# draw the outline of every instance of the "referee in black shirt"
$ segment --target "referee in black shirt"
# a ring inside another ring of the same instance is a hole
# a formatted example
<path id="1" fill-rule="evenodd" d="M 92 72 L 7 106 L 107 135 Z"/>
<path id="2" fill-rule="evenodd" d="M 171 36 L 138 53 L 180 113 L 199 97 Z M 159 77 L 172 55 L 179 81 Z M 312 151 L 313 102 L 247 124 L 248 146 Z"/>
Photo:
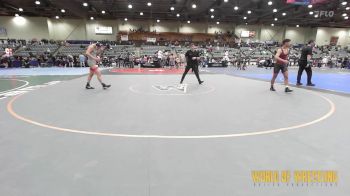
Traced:
<path id="1" fill-rule="evenodd" d="M 304 70 L 306 71 L 307 75 L 307 86 L 314 86 L 316 85 L 311 82 L 312 78 L 312 70 L 311 66 L 312 62 L 311 57 L 312 59 L 312 52 L 314 45 L 315 47 L 315 42 L 314 40 L 310 40 L 307 46 L 303 47 L 301 52 L 301 56 L 298 63 L 299 63 L 299 68 L 297 78 L 297 85 L 302 85 L 301 81 L 301 77 Z"/>
<path id="2" fill-rule="evenodd" d="M 187 61 L 187 65 L 183 74 L 181 80 L 180 84 L 182 84 L 185 77 L 190 69 L 192 69 L 196 76 L 199 83 L 200 84 L 201 84 L 205 81 L 201 81 L 200 76 L 199 78 L 198 62 L 200 59 L 199 55 L 200 56 L 198 51 L 196 51 L 196 47 L 194 43 L 192 43 L 191 46 L 191 50 L 188 50 L 185 55 Z"/>

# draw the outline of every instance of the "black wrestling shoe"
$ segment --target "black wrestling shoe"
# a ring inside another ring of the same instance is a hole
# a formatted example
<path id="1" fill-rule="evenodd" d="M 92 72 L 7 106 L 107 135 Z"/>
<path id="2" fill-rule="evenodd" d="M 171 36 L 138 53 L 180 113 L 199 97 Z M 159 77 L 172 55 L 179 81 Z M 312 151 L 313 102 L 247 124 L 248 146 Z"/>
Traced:
<path id="1" fill-rule="evenodd" d="M 314 86 L 316 85 L 312 83 L 308 83 L 307 86 Z"/>
<path id="2" fill-rule="evenodd" d="M 297 82 L 296 85 L 299 86 L 303 85 L 303 83 Z"/>
<path id="3" fill-rule="evenodd" d="M 200 81 L 199 83 L 200 85 L 204 83 L 204 81 Z"/>
<path id="4" fill-rule="evenodd" d="M 293 90 L 292 90 L 287 87 L 286 86 L 285 91 L 286 93 L 293 92 Z"/>
<path id="5" fill-rule="evenodd" d="M 107 85 L 103 83 L 102 84 L 103 89 L 106 89 L 111 87 L 111 85 Z"/>
<path id="6" fill-rule="evenodd" d="M 270 88 L 270 91 L 276 91 L 274 87 L 272 85 Z"/>
<path id="7" fill-rule="evenodd" d="M 86 89 L 93 89 L 95 88 L 87 84 L 86 87 Z"/>

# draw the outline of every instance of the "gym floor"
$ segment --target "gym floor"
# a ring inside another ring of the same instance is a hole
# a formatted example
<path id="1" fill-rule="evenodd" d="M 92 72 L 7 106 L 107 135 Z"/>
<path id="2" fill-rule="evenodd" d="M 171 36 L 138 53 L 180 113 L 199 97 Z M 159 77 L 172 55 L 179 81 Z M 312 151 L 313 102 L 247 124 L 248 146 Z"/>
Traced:
<path id="1" fill-rule="evenodd" d="M 218 195 L 222 196 L 243 195 L 284 195 L 288 196 L 303 195 L 328 195 L 347 196 L 350 191 L 350 160 L 349 125 L 345 123 L 350 117 L 349 84 L 349 71 L 315 70 L 315 88 L 293 87 L 294 92 L 290 94 L 284 93 L 282 85 L 276 85 L 277 91 L 270 93 L 268 80 L 272 70 L 249 68 L 245 72 L 229 68 L 212 68 L 202 70 L 201 76 L 205 83 L 199 86 L 193 74 L 188 75 L 183 86 L 178 86 L 182 71 L 172 71 L 161 69 L 127 69 L 121 70 L 105 69 L 103 77 L 105 82 L 113 85 L 110 89 L 104 91 L 93 77 L 94 90 L 84 90 L 88 68 L 40 68 L 26 70 L 4 70 L 0 82 L 0 195 L 41 196 L 60 196 L 64 195 L 81 196 L 111 195 L 140 196 Z M 306 184 L 257 184 L 253 182 L 251 172 L 256 170 L 332 170 L 338 173 L 338 183 L 329 185 L 320 183 Z M 294 84 L 295 70 L 291 70 L 291 79 Z M 330 86 L 331 81 L 343 84 Z"/>

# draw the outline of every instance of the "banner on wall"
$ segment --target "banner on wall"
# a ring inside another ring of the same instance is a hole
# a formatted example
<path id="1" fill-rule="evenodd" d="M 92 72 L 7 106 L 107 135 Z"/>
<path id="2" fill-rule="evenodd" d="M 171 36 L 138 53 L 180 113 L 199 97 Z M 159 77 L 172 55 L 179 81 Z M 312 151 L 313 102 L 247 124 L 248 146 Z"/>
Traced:
<path id="1" fill-rule="evenodd" d="M 128 35 L 121 35 L 121 41 L 128 41 Z"/>
<path id="2" fill-rule="evenodd" d="M 256 33 L 254 32 L 256 31 L 242 31 L 241 33 L 241 37 L 244 38 L 254 38 Z"/>
<path id="3" fill-rule="evenodd" d="M 151 42 L 155 43 L 156 42 L 156 38 L 153 38 L 147 37 L 147 42 Z"/>
<path id="4" fill-rule="evenodd" d="M 99 26 L 95 27 L 95 33 L 98 34 L 105 34 L 109 35 L 113 34 L 113 32 L 112 27 L 104 26 Z"/>
<path id="5" fill-rule="evenodd" d="M 290 4 L 305 5 L 314 4 L 325 3 L 331 1 L 329 0 L 287 0 L 287 3 Z"/>
<path id="6" fill-rule="evenodd" d="M 6 37 L 7 35 L 7 31 L 5 27 L 0 27 L 0 36 Z"/>
<path id="7" fill-rule="evenodd" d="M 241 33 L 241 37 L 244 38 L 248 38 L 249 36 L 249 31 L 242 31 Z"/>

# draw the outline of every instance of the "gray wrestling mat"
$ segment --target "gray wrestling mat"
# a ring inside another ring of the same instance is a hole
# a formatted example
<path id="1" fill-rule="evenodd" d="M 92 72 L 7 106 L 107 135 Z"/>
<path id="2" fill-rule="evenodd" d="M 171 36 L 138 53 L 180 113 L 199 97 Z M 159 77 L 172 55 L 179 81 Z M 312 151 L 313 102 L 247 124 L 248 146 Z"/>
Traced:
<path id="1" fill-rule="evenodd" d="M 208 74 L 200 76 L 205 80 L 204 85 L 197 85 L 194 75 L 188 75 L 183 86 L 177 85 L 180 75 L 105 75 L 104 80 L 112 85 L 112 89 L 102 90 L 94 77 L 92 84 L 96 90 L 84 90 L 86 77 L 66 81 L 36 89 L 17 96 L 10 96 L 0 101 L 1 110 L 0 165 L 0 195 L 53 196 L 106 195 L 141 196 L 218 195 L 222 196 L 243 195 L 338 195 L 348 195 L 350 178 L 350 159 L 347 155 L 350 149 L 349 141 L 350 135 L 346 121 L 349 117 L 350 98 L 302 89 L 296 89 L 292 94 L 285 94 L 282 86 L 277 85 L 277 92 L 270 92 L 267 82 L 216 74 Z M 305 185 L 289 184 L 254 184 L 251 175 L 252 170 L 334 170 L 338 172 L 339 178 L 338 183 L 332 185 L 312 184 Z"/>

